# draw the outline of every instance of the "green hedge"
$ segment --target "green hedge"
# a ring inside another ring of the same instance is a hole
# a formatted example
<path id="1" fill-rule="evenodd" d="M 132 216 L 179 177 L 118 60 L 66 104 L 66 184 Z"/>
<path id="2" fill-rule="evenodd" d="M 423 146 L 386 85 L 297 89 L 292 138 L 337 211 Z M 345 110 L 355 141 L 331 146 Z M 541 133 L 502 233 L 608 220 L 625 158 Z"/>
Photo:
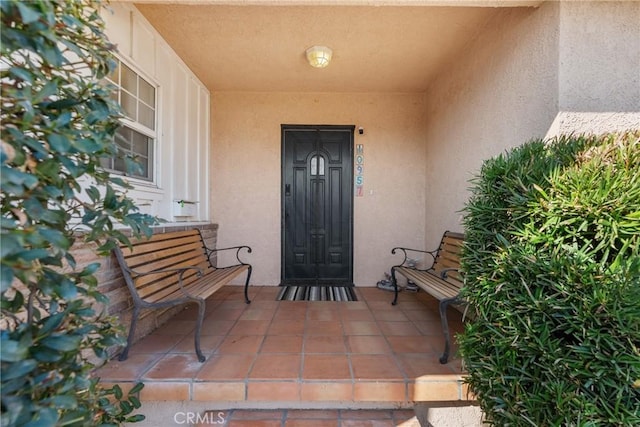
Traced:
<path id="1" fill-rule="evenodd" d="M 122 329 L 106 311 L 107 299 L 98 289 L 98 263 L 76 263 L 73 253 L 74 242 L 82 241 L 99 255 L 106 256 L 115 244 L 129 242 L 120 224 L 130 228 L 134 236 L 151 235 L 156 219 L 141 213 L 126 193 L 130 187 L 122 177 L 112 176 L 100 166 L 103 160 L 116 156 L 129 163 L 114 141 L 114 134 L 120 125 L 121 110 L 112 97 L 113 88 L 105 86 L 105 77 L 114 70 L 113 52 L 116 48 L 106 38 L 100 11 L 104 4 L 98 0 L 0 0 L 1 103 L 0 116 L 0 239 L 0 424 L 4 427 L 95 426 L 131 423 L 144 419 L 144 415 L 132 413 L 141 406 L 137 394 L 143 385 L 134 386 L 127 394 L 119 386 L 104 386 L 93 373 L 94 367 L 108 358 L 110 347 L 124 343 Z"/>
<path id="2" fill-rule="evenodd" d="M 477 396 L 489 422 L 498 425 L 640 425 L 640 131 L 594 137 L 563 137 L 549 141 L 532 141 L 484 163 L 479 175 L 472 182 L 472 195 L 465 209 L 464 219 L 466 242 L 462 263 L 466 276 L 465 296 L 477 314 L 459 339 L 470 387 Z"/>

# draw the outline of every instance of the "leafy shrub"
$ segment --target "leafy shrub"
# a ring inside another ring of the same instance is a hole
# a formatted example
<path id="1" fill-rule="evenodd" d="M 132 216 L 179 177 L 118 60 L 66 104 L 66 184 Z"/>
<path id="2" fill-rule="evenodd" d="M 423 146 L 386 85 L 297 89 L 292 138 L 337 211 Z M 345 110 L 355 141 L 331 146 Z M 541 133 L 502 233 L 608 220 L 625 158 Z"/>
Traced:
<path id="1" fill-rule="evenodd" d="M 79 236 L 95 245 L 99 254 L 106 254 L 116 242 L 127 242 L 127 238 L 113 226 L 117 222 L 130 226 L 135 235 L 150 234 L 154 218 L 141 214 L 125 194 L 126 182 L 112 177 L 99 167 L 102 158 L 117 155 L 114 133 L 119 124 L 119 107 L 110 100 L 110 90 L 101 83 L 113 67 L 112 49 L 103 32 L 104 24 L 98 14 L 100 3 L 92 0 L 35 0 L 31 1 L 3 0 L 0 4 L 2 30 L 0 76 L 2 92 L 0 165 L 1 169 L 1 269 L 0 283 L 2 318 L 0 338 L 2 425 L 11 426 L 90 425 L 112 424 L 141 419 L 130 414 L 139 404 L 134 392 L 126 397 L 118 387 L 105 390 L 91 374 L 95 357 L 105 359 L 109 347 L 123 340 L 112 319 L 94 309 L 107 301 L 97 290 L 97 263 L 78 269 L 71 252 L 72 245 Z"/>
<path id="2" fill-rule="evenodd" d="M 460 351 L 469 374 L 467 380 L 485 412 L 488 422 L 496 425 L 537 426 L 564 425 L 640 425 L 640 131 L 596 137 L 563 137 L 550 141 L 533 141 L 485 162 L 478 177 L 473 181 L 472 195 L 465 209 L 466 244 L 462 260 L 466 276 L 465 296 L 477 314 L 460 337 Z"/>

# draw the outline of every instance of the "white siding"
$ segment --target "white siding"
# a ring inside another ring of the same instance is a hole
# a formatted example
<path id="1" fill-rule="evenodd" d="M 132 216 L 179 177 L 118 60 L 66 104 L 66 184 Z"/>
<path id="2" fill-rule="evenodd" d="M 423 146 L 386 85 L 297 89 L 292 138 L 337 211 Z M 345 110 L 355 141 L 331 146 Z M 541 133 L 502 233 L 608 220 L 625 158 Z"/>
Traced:
<path id="1" fill-rule="evenodd" d="M 187 118 L 187 141 L 192 141 L 196 143 L 185 144 L 185 151 L 186 157 L 184 160 L 184 167 L 187 172 L 185 175 L 186 187 L 186 198 L 190 200 L 195 199 L 199 180 L 200 182 L 203 177 L 198 176 L 198 147 L 197 143 L 198 139 L 198 119 L 199 109 L 198 82 L 192 78 L 188 83 L 188 92 L 187 96 L 189 101 L 187 109 L 188 114 Z"/>
<path id="2" fill-rule="evenodd" d="M 173 122 L 174 120 L 173 144 L 174 148 L 171 162 L 174 172 L 172 175 L 174 183 L 174 189 L 177 200 L 184 199 L 189 199 L 187 192 L 186 176 L 190 171 L 185 167 L 187 150 L 184 143 L 189 139 L 188 124 L 188 95 L 187 91 L 188 77 L 188 70 L 186 66 L 176 65 L 173 82 L 174 88 Z"/>
<path id="3" fill-rule="evenodd" d="M 198 135 L 197 171 L 197 175 L 200 179 L 197 180 L 197 191 L 200 198 L 200 204 L 198 205 L 199 215 L 200 218 L 208 218 L 210 189 L 209 182 L 210 173 L 209 164 L 209 122 L 200 119 L 198 127 L 199 134 Z M 198 95 L 199 97 L 199 106 L 198 117 L 210 118 L 210 101 L 209 92 L 200 86 Z"/>
<path id="4" fill-rule="evenodd" d="M 144 212 L 160 216 L 168 221 L 174 221 L 173 210 L 176 200 L 186 200 L 198 202 L 194 215 L 188 218 L 182 217 L 178 220 L 201 221 L 210 221 L 209 208 L 209 129 L 209 110 L 210 94 L 206 88 L 133 5 L 116 3 L 109 6 L 103 13 L 106 24 L 106 32 L 111 41 L 118 46 L 119 55 L 126 61 L 135 66 L 142 75 L 151 79 L 158 87 L 158 119 L 156 159 L 156 180 L 154 185 L 133 182 L 135 189 L 128 194 L 137 201 Z"/>

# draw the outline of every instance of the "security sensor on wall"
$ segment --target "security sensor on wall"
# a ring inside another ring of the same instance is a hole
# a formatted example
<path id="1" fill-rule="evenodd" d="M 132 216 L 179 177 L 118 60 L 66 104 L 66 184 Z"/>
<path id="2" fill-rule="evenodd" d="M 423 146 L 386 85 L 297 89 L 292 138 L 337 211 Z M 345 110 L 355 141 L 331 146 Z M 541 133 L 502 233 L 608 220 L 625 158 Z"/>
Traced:
<path id="1" fill-rule="evenodd" d="M 364 131 L 363 127 L 359 127 L 358 129 L 358 133 L 361 135 L 365 134 L 364 133 Z"/>

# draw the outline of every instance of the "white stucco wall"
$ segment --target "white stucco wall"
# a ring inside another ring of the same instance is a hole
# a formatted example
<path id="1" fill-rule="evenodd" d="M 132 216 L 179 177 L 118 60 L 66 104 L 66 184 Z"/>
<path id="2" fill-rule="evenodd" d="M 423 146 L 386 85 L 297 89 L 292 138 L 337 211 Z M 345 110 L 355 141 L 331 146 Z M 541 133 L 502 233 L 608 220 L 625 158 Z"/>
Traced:
<path id="1" fill-rule="evenodd" d="M 209 150 L 210 130 L 209 121 L 210 95 L 207 89 L 139 12 L 131 4 L 113 3 L 104 10 L 102 15 L 106 23 L 106 32 L 111 42 L 117 45 L 119 57 L 146 79 L 157 86 L 157 109 L 158 113 L 155 176 L 154 183 L 131 180 L 135 188 L 128 193 L 135 200 L 142 211 L 158 216 L 170 222 L 174 221 L 173 210 L 176 200 L 196 201 L 194 216 L 178 220 L 205 221 L 209 219 L 209 181 L 201 178 L 209 174 Z"/>
<path id="2" fill-rule="evenodd" d="M 468 196 L 469 180 L 484 160 L 530 139 L 572 131 L 600 131 L 640 126 L 640 2 L 545 2 L 538 8 L 502 9 L 433 81 L 425 94 L 271 93 L 213 92 L 210 105 L 208 91 L 132 5 L 114 3 L 115 14 L 106 16 L 109 34 L 124 56 L 159 84 L 160 146 L 157 187 L 139 187 L 132 195 L 140 200 L 152 202 L 152 212 L 171 219 L 171 201 L 182 198 L 199 200 L 197 219 L 220 223 L 219 247 L 246 243 L 254 248 L 250 261 L 255 265 L 253 284 L 276 285 L 280 279 L 280 196 L 280 124 L 344 124 L 364 127 L 364 136 L 355 135 L 355 143 L 365 146 L 365 196 L 354 200 L 354 282 L 359 285 L 374 285 L 397 259 L 388 252 L 396 245 L 433 248 L 444 230 L 460 230 L 461 211 Z"/>
<path id="3" fill-rule="evenodd" d="M 390 248 L 399 245 L 421 245 L 424 232 L 424 208 L 425 162 L 423 145 L 425 131 L 423 94 L 415 94 L 217 93 L 212 94 L 212 161 L 211 192 L 213 221 L 219 223 L 218 242 L 219 247 L 246 244 L 254 248 L 250 258 L 254 268 L 252 283 L 263 285 L 279 285 L 281 275 L 281 124 L 334 124 L 363 126 L 365 135 L 355 134 L 355 144 L 363 144 L 365 160 L 364 185 L 365 197 L 354 197 L 354 282 L 358 285 L 374 285 L 397 259 L 391 257 Z"/>
<path id="4" fill-rule="evenodd" d="M 431 85 L 427 94 L 428 113 L 427 117 L 426 228 L 427 244 L 434 245 L 444 229 L 461 229 L 460 212 L 468 197 L 469 180 L 479 169 L 484 160 L 534 138 L 553 136 L 562 133 L 597 133 L 640 127 L 640 2 L 577 2 L 545 2 L 540 8 L 503 11 Z"/>
<path id="5" fill-rule="evenodd" d="M 640 1 L 576 2 L 560 2 L 559 25 L 559 111 L 580 112 L 640 112 Z"/>
<path id="6" fill-rule="evenodd" d="M 503 10 L 482 32 L 431 85 L 427 93 L 426 174 L 426 247 L 436 246 L 444 229 L 462 230 L 460 211 L 468 197 L 469 180 L 481 165 L 483 160 L 532 138 L 544 136 L 555 116 L 558 99 L 558 5 L 552 2 L 537 9 Z"/>
<path id="7" fill-rule="evenodd" d="M 640 1 L 619 1 L 615 2 L 564 2 L 560 4 L 559 61 L 559 97 L 558 114 L 547 134 L 549 136 L 572 132 L 599 133 L 640 127 Z"/>

